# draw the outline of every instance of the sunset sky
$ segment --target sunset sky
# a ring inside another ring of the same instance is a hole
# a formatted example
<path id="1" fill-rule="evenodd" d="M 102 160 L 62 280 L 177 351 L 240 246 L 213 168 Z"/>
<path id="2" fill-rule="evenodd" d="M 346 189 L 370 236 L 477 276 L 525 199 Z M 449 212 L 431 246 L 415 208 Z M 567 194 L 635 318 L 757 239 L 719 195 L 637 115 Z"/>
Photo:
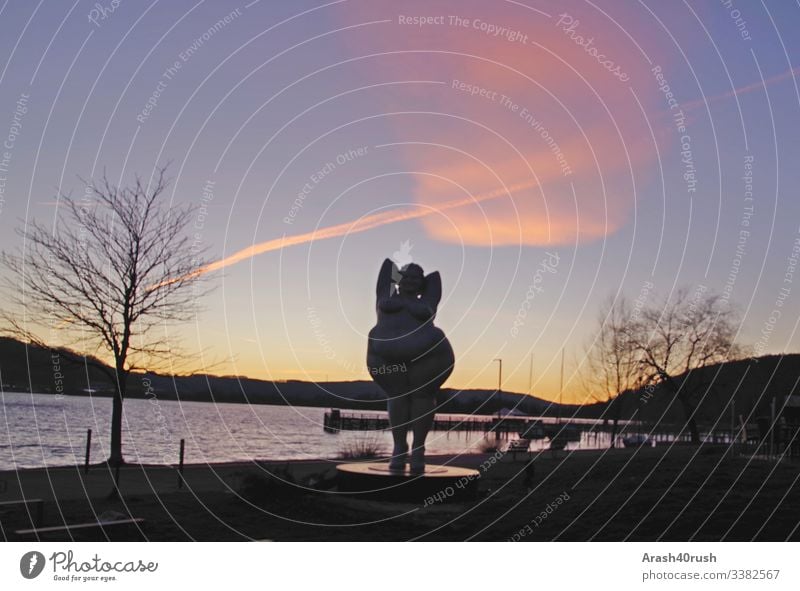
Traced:
<path id="1" fill-rule="evenodd" d="M 527 391 L 531 353 L 534 358 L 534 394 L 557 399 L 561 349 L 567 357 L 566 401 L 583 399 L 575 375 L 602 300 L 615 294 L 649 301 L 683 286 L 724 292 L 743 314 L 738 341 L 764 353 L 799 352 L 800 272 L 794 275 L 793 247 L 800 238 L 800 90 L 800 6 L 787 2 L 485 1 L 210 2 L 102 0 L 93 2 L 6 2 L 0 10 L 0 131 L 0 248 L 10 250 L 22 244 L 14 230 L 28 219 L 55 220 L 58 192 L 82 194 L 81 180 L 103 174 L 123 183 L 171 160 L 170 199 L 199 208 L 190 233 L 214 261 L 234 256 L 209 274 L 217 289 L 205 299 L 196 324 L 180 327 L 186 348 L 199 351 L 196 370 L 216 361 L 213 372 L 271 379 L 366 380 L 366 335 L 375 322 L 374 285 L 380 264 L 409 240 L 413 261 L 442 274 L 444 295 L 437 318 L 457 354 L 449 387 L 494 388 L 497 382 L 497 358 L 503 358 L 503 389 Z M 790 291 L 773 322 L 781 289 Z"/>

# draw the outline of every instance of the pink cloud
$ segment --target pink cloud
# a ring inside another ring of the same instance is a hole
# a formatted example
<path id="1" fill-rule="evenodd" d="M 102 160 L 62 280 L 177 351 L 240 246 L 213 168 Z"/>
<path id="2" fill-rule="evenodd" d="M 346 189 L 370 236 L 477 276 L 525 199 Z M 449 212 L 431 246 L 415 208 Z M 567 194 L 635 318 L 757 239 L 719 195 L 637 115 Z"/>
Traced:
<path id="1" fill-rule="evenodd" d="M 429 215 L 421 219 L 429 235 L 439 240 L 473 245 L 560 244 L 599 239 L 620 228 L 629 218 L 635 199 L 634 184 L 650 171 L 657 154 L 636 97 L 646 109 L 660 110 L 657 89 L 647 63 L 624 33 L 610 20 L 579 3 L 558 4 L 558 10 L 570 16 L 545 15 L 508 3 L 493 3 L 491 12 L 483 2 L 437 3 L 415 1 L 402 3 L 376 2 L 344 5 L 343 20 L 349 23 L 390 18 L 392 22 L 365 28 L 348 36 L 348 45 L 359 54 L 386 52 L 364 64 L 364 77 L 373 80 L 439 80 L 445 84 L 394 87 L 379 99 L 386 112 L 416 112 L 392 117 L 395 141 L 409 143 L 395 149 L 405 168 L 417 172 L 414 199 L 422 206 L 435 208 L 455 198 L 501 190 L 506 186 L 525 186 L 491 200 L 444 211 L 441 216 Z M 414 16 L 436 17 L 436 22 L 420 26 L 400 23 Z"/>

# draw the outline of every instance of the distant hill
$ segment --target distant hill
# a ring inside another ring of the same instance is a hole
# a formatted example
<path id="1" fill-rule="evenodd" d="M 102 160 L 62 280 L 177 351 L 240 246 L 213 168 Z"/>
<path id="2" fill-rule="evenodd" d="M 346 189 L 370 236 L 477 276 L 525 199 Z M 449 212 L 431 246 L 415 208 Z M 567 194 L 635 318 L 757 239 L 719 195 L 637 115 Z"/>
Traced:
<path id="1" fill-rule="evenodd" d="M 697 381 L 711 385 L 698 394 L 697 421 L 707 426 L 719 421 L 718 428 L 727 428 L 730 423 L 731 401 L 733 397 L 736 416 L 743 415 L 745 419 L 769 415 L 771 401 L 774 397 L 781 405 L 785 396 L 800 394 L 800 354 L 785 354 L 738 360 L 710 366 L 696 371 Z M 622 394 L 617 403 L 621 403 L 621 418 L 626 419 L 634 418 L 651 422 L 683 423 L 684 415 L 680 403 L 664 388 L 656 387 L 650 391 L 643 389 Z M 607 404 L 587 406 L 584 412 L 599 417 L 608 408 Z"/>
<path id="2" fill-rule="evenodd" d="M 110 387 L 109 379 L 98 369 L 84 364 L 82 358 L 78 358 L 66 351 L 44 349 L 23 343 L 13 338 L 0 337 L 0 379 L 5 390 L 14 391 L 30 391 L 48 393 L 78 394 L 87 387 Z"/>
<path id="3" fill-rule="evenodd" d="M 328 407 L 347 409 L 386 410 L 385 396 L 372 381 L 354 381 L 317 383 L 291 380 L 277 382 L 233 376 L 215 376 L 202 374 L 187 376 L 174 376 L 151 373 L 131 374 L 128 389 L 128 398 L 145 398 L 148 382 L 156 397 L 165 400 L 175 400 Z M 73 396 L 88 395 L 110 396 L 114 387 L 106 374 L 67 351 L 56 352 L 21 342 L 12 338 L 0 337 L 0 376 L 5 391 L 29 391 Z M 557 414 L 557 405 L 538 398 L 517 393 L 503 392 L 497 397 L 494 390 L 465 390 L 443 389 L 440 395 L 441 412 L 453 412 L 493 414 L 504 408 L 527 414 Z M 575 411 L 577 407 L 565 405 L 562 412 L 566 416 Z"/>
<path id="4" fill-rule="evenodd" d="M 131 375 L 127 395 L 132 398 L 144 398 L 148 380 L 156 397 L 167 400 L 310 406 L 348 409 L 385 410 L 385 397 L 373 381 L 346 381 L 342 382 L 268 381 L 244 377 L 203 375 L 177 376 L 147 373 Z M 735 397 L 736 415 L 768 415 L 771 398 L 800 393 L 800 353 L 741 360 L 700 369 L 702 380 L 713 385 L 698 406 L 698 423 L 709 425 L 719 419 L 719 426 L 725 428 L 729 423 L 731 395 Z M 11 338 L 0 337 L 0 376 L 5 391 L 26 391 L 70 395 L 88 395 L 91 388 L 94 395 L 107 396 L 113 392 L 112 383 L 102 371 L 83 363 L 83 359 L 61 350 L 56 357 L 52 351 L 23 343 Z M 511 409 L 527 415 L 557 416 L 559 405 L 533 396 L 505 391 L 496 397 L 494 390 L 461 390 L 444 388 L 440 395 L 441 412 L 493 414 L 502 409 Z M 680 406 L 665 389 L 657 387 L 649 391 L 642 390 L 625 393 L 618 398 L 623 419 L 634 418 L 651 422 L 682 423 L 685 417 Z M 562 405 L 561 417 L 611 418 L 609 402 L 582 406 Z M 60 383 L 56 383 L 56 373 L 61 374 Z"/>

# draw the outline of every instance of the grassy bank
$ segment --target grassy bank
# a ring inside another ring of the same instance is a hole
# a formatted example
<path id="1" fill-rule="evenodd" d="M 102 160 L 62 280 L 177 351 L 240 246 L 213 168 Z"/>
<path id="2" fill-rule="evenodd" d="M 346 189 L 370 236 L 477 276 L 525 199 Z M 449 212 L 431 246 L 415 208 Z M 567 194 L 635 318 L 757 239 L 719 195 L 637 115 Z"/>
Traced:
<path id="1" fill-rule="evenodd" d="M 178 489 L 178 471 L 168 467 L 126 466 L 120 473 L 120 498 L 109 498 L 113 475 L 104 467 L 93 467 L 87 477 L 76 467 L 0 473 L 0 500 L 24 497 L 46 498 L 45 524 L 86 522 L 109 510 L 146 519 L 141 534 L 149 540 L 236 540 L 259 539 L 288 540 L 584 540 L 800 540 L 799 465 L 726 456 L 724 447 L 682 447 L 633 450 L 583 451 L 554 457 L 548 452 L 534 457 L 534 473 L 524 471 L 525 461 L 489 463 L 489 455 L 435 458 L 431 461 L 479 469 L 479 499 L 462 502 L 407 504 L 360 499 L 337 494 L 334 487 L 335 462 L 248 463 L 186 466 L 184 488 Z M 27 517 L 21 514 L 3 520 L 4 533 L 28 525 Z"/>

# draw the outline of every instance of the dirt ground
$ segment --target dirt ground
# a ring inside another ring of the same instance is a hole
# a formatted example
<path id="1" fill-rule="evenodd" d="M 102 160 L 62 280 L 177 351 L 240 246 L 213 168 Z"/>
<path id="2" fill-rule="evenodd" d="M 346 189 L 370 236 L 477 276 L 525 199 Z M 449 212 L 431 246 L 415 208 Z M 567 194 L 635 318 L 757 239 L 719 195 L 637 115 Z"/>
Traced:
<path id="1" fill-rule="evenodd" d="M 119 495 L 113 495 L 113 473 L 104 466 L 93 466 L 87 476 L 79 468 L 42 469 L 0 473 L 0 501 L 40 498 L 44 500 L 44 526 L 91 522 L 107 512 L 145 519 L 139 530 L 124 534 L 121 538 L 161 541 L 300 540 L 360 541 L 421 540 L 545 541 L 556 540 L 641 541 L 800 540 L 800 465 L 731 456 L 724 447 L 669 447 L 533 454 L 513 461 L 508 457 L 480 455 L 429 458 L 430 463 L 446 463 L 478 470 L 477 498 L 460 498 L 457 490 L 418 502 L 391 502 L 343 494 L 336 490 L 335 463 L 327 461 L 269 462 L 186 466 L 182 488 L 177 470 L 171 467 L 129 465 L 120 470 Z M 15 531 L 32 525 L 27 511 L 0 511 L 3 538 L 13 540 Z"/>

